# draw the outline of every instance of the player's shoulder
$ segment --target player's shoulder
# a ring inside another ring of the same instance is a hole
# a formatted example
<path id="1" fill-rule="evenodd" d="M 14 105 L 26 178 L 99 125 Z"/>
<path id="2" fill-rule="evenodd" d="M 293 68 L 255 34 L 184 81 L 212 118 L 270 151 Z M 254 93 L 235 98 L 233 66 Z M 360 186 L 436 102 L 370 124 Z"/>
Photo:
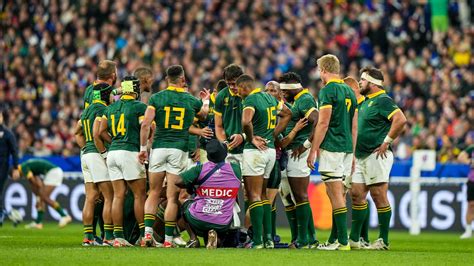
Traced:
<path id="1" fill-rule="evenodd" d="M 224 88 L 218 92 L 218 93 L 216 97 L 216 102 L 218 101 L 222 101 L 225 97 L 229 95 L 229 89 L 230 88 L 226 87 Z"/>

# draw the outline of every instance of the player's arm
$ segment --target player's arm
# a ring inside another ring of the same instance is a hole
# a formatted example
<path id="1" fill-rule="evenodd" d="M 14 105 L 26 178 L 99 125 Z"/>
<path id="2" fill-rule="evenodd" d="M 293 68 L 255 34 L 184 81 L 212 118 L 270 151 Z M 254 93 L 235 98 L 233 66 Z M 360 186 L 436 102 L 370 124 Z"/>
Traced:
<path id="1" fill-rule="evenodd" d="M 94 129 L 93 135 L 94 143 L 99 152 L 104 153 L 102 152 L 106 152 L 106 149 L 103 136 L 107 135 L 108 139 L 110 137 L 107 132 L 107 128 L 108 126 L 107 119 L 104 115 L 102 118 L 96 118 L 96 120 L 93 127 L 98 129 L 96 130 Z M 98 123 L 97 127 L 96 126 Z"/>
<path id="2" fill-rule="evenodd" d="M 209 90 L 208 90 L 204 88 L 200 93 L 200 97 L 202 101 L 202 106 L 201 106 L 199 111 L 196 115 L 196 116 L 200 121 L 204 121 L 207 117 L 209 112 L 210 94 Z"/>
<path id="3" fill-rule="evenodd" d="M 324 139 L 328 130 L 331 117 L 332 113 L 332 105 L 325 105 L 320 108 L 318 120 L 314 131 L 311 143 L 311 148 L 309 156 L 307 160 L 307 163 L 310 168 L 314 170 L 314 163 L 316 159 L 316 156 L 319 151 L 320 146 Z"/>
<path id="4" fill-rule="evenodd" d="M 147 148 L 148 142 L 149 136 L 150 138 L 151 125 L 155 117 L 155 108 L 152 106 L 148 106 L 145 112 L 144 118 L 141 124 L 140 137 L 140 146 L 141 144 L 140 150 L 139 159 L 141 163 L 144 163 L 148 158 Z"/>
<path id="5" fill-rule="evenodd" d="M 223 125 L 222 116 L 222 114 L 220 113 L 215 112 L 214 119 L 215 125 L 216 137 L 219 141 L 223 142 L 227 139 Z"/>
<path id="6" fill-rule="evenodd" d="M 209 127 L 201 128 L 198 127 L 194 125 L 191 125 L 188 131 L 189 131 L 190 134 L 196 135 L 204 138 L 209 139 L 213 136 L 213 132 L 212 131 Z"/>
<path id="7" fill-rule="evenodd" d="M 75 140 L 78 146 L 82 149 L 85 145 L 86 142 L 85 139 L 82 128 L 82 124 L 80 120 L 78 120 L 74 129 L 74 132 Z"/>
<path id="8" fill-rule="evenodd" d="M 283 138 L 284 139 L 279 140 L 279 145 L 277 145 L 283 149 L 287 147 L 294 139 L 299 131 L 305 127 L 308 123 L 308 119 L 306 118 L 301 118 L 296 124 L 294 128 L 288 133 L 288 135 Z"/>
<path id="9" fill-rule="evenodd" d="M 202 169 L 202 165 L 197 165 L 182 173 L 175 178 L 175 185 L 181 188 L 185 188 L 189 187 L 193 185 L 196 179 L 198 179 Z"/>
<path id="10" fill-rule="evenodd" d="M 356 107 L 354 115 L 352 119 L 352 132 L 353 148 L 353 152 L 355 155 L 355 150 L 357 141 L 358 123 L 358 110 Z"/>
<path id="11" fill-rule="evenodd" d="M 107 156 L 107 151 L 105 146 L 104 141 L 107 141 L 109 143 L 111 142 L 111 138 L 107 133 L 107 135 L 105 139 L 103 138 L 101 132 L 101 128 L 104 126 L 101 124 L 106 124 L 107 122 L 108 121 L 104 121 L 101 117 L 96 117 L 94 122 L 93 129 L 93 135 L 94 143 L 97 149 L 100 153 L 104 160 Z"/>
<path id="12" fill-rule="evenodd" d="M 289 122 L 291 119 L 292 113 L 290 109 L 282 102 L 279 103 L 279 108 L 280 110 L 278 114 L 279 118 L 278 122 L 274 130 L 274 135 L 275 139 L 282 133 L 287 126 Z"/>
<path id="13" fill-rule="evenodd" d="M 380 156 L 382 159 L 387 157 L 385 153 L 390 145 L 402 132 L 403 131 L 407 121 L 405 116 L 401 110 L 397 108 L 388 116 L 388 118 L 391 122 L 391 126 L 389 131 L 382 144 L 376 149 L 373 151 L 377 154 L 376 157 L 377 158 Z"/>
<path id="14" fill-rule="evenodd" d="M 242 115 L 242 125 L 243 131 L 246 137 L 247 142 L 249 142 L 253 144 L 256 148 L 260 150 L 264 150 L 267 149 L 266 143 L 267 144 L 266 140 L 259 136 L 254 136 L 253 133 L 253 126 L 252 122 L 255 111 L 254 107 L 248 106 L 244 107 Z"/>

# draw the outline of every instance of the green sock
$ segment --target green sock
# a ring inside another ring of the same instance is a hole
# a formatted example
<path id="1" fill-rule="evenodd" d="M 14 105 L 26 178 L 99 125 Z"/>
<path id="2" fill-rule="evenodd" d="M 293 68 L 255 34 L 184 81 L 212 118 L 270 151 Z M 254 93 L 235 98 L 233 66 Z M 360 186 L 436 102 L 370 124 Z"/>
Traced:
<path id="1" fill-rule="evenodd" d="M 316 242 L 316 234 L 315 229 L 312 212 L 311 208 L 309 208 L 309 212 L 308 229 L 308 238 L 309 244 L 312 244 Z"/>
<path id="2" fill-rule="evenodd" d="M 93 233 L 95 237 L 97 235 L 96 232 L 97 223 L 99 223 L 99 227 L 101 231 L 101 235 L 104 236 L 105 232 L 104 233 L 105 229 L 103 227 L 104 224 L 102 216 L 104 204 L 102 200 L 95 203 L 94 212 L 93 225 L 92 223 L 93 229 Z"/>
<path id="3" fill-rule="evenodd" d="M 275 203 L 272 207 L 271 213 L 272 223 L 272 238 L 273 240 L 276 234 L 276 208 Z"/>
<path id="4" fill-rule="evenodd" d="M 105 240 L 112 240 L 114 237 L 114 230 L 115 226 L 111 224 L 104 224 L 105 236 L 104 235 Z M 120 227 L 122 227 L 121 225 Z"/>
<path id="5" fill-rule="evenodd" d="M 35 222 L 37 224 L 41 224 L 43 220 L 44 214 L 44 210 L 42 209 L 38 209 L 37 214 L 37 216 Z"/>
<path id="6" fill-rule="evenodd" d="M 139 223 L 140 237 L 144 237 L 145 228 L 145 224 L 143 223 Z"/>
<path id="7" fill-rule="evenodd" d="M 357 242 L 359 241 L 361 230 L 366 218 L 367 202 L 366 203 L 360 204 L 353 204 L 352 207 L 352 219 L 350 237 L 351 240 Z"/>
<path id="8" fill-rule="evenodd" d="M 287 217 L 291 232 L 291 242 L 293 242 L 296 240 L 297 236 L 297 228 L 296 215 L 296 211 L 295 206 L 292 205 L 290 206 L 285 207 L 285 212 Z"/>
<path id="9" fill-rule="evenodd" d="M 310 209 L 310 206 L 308 201 L 296 204 L 296 214 L 297 222 L 298 236 L 297 240 L 298 244 L 304 246 L 308 245 L 308 233 L 309 213 L 308 209 Z"/>
<path id="10" fill-rule="evenodd" d="M 62 217 L 66 216 L 66 215 L 63 209 L 58 202 L 56 202 L 55 201 L 54 208 L 60 215 Z"/>
<path id="11" fill-rule="evenodd" d="M 332 212 L 334 213 L 334 217 L 337 227 L 337 238 L 339 243 L 343 245 L 347 245 L 348 243 L 347 228 L 347 223 L 346 225 L 347 219 L 347 210 L 346 206 L 341 208 L 336 209 Z"/>
<path id="12" fill-rule="evenodd" d="M 371 205 L 367 204 L 367 208 L 365 211 L 365 217 L 363 225 L 362 225 L 360 237 L 362 237 L 366 242 L 370 242 L 368 235 L 368 233 L 370 225 L 369 226 L 370 220 L 370 206 Z"/>
<path id="13" fill-rule="evenodd" d="M 93 230 L 93 226 L 91 225 L 84 225 L 84 237 L 88 239 L 88 240 L 92 240 L 94 239 Z"/>
<path id="14" fill-rule="evenodd" d="M 265 241 L 270 240 L 274 241 L 273 240 L 272 235 L 272 207 L 269 201 L 268 200 L 264 200 L 262 201 L 263 215 L 263 225 L 264 239 Z"/>
<path id="15" fill-rule="evenodd" d="M 389 228 L 390 223 L 391 215 L 392 214 L 390 205 L 387 206 L 382 208 L 377 208 L 379 223 L 380 229 L 379 234 L 379 238 L 382 238 L 385 244 L 389 244 L 388 240 Z"/>
<path id="16" fill-rule="evenodd" d="M 171 242 L 174 236 L 175 226 L 176 228 L 176 222 L 174 221 L 165 221 L 165 238 L 169 239 L 166 241 L 170 241 Z"/>
<path id="17" fill-rule="evenodd" d="M 151 214 L 145 214 L 144 217 L 144 225 L 147 227 L 153 227 L 153 226 L 155 222 L 155 215 Z"/>
<path id="18" fill-rule="evenodd" d="M 330 235 L 328 239 L 328 243 L 334 243 L 337 239 L 337 226 L 334 214 L 332 216 L 332 225 Z"/>
<path id="19" fill-rule="evenodd" d="M 261 245 L 263 240 L 262 238 L 263 220 L 264 212 L 263 208 L 262 203 L 261 201 L 257 201 L 250 204 L 248 210 L 249 208 L 250 215 L 253 231 L 253 241 L 254 245 Z"/>
<path id="20" fill-rule="evenodd" d="M 123 227 L 124 226 L 118 225 L 114 225 L 114 229 L 113 232 L 114 238 L 124 238 Z M 107 230 L 106 231 L 107 233 Z"/>

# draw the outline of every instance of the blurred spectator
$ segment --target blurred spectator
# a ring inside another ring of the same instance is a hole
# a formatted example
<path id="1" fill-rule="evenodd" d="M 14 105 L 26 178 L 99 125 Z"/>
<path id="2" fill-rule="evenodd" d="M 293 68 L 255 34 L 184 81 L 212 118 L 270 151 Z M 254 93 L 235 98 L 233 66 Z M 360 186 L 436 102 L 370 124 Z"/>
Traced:
<path id="1" fill-rule="evenodd" d="M 315 69 L 315 59 L 325 53 L 333 53 L 341 59 L 344 74 L 357 77 L 360 68 L 371 63 L 385 72 L 387 91 L 405 111 L 409 123 L 407 131 L 398 142 L 396 153 L 400 159 L 408 159 L 415 148 L 436 148 L 441 161 L 453 160 L 458 152 L 466 147 L 466 136 L 474 124 L 473 87 L 472 25 L 464 9 L 473 8 L 465 1 L 430 0 L 408 1 L 255 1 L 198 1 L 95 0 L 67 1 L 49 0 L 30 4 L 26 1 L 4 1 L 0 21 L 3 30 L 1 39 L 0 100 L 9 106 L 9 125 L 15 129 L 21 154 L 47 155 L 51 154 L 78 155 L 78 149 L 73 143 L 72 129 L 81 112 L 83 91 L 94 79 L 96 62 L 105 59 L 115 60 L 118 64 L 120 78 L 141 66 L 149 66 L 153 71 L 155 82 L 152 86 L 154 92 L 167 85 L 162 81 L 164 68 L 172 64 L 182 64 L 187 71 L 190 91 L 194 93 L 204 87 L 209 88 L 221 78 L 223 67 L 232 62 L 245 66 L 245 71 L 264 83 L 290 70 L 302 75 L 303 83 L 316 95 L 322 84 Z"/>

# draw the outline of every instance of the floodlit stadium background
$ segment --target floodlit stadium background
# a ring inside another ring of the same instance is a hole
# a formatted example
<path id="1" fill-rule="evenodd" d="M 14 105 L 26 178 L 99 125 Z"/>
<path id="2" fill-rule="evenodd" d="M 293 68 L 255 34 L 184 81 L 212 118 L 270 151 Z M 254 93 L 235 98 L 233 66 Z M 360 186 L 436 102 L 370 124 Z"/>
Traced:
<path id="1" fill-rule="evenodd" d="M 465 202 L 465 180 L 470 166 L 456 164 L 458 153 L 474 142 L 474 110 L 472 101 L 474 94 L 471 6 L 465 1 L 341 1 L 147 1 L 143 0 L 127 1 L 52 1 L 3 1 L 0 21 L 2 25 L 0 83 L 0 107 L 6 115 L 7 124 L 16 133 L 22 158 L 47 157 L 65 170 L 69 178 L 53 194 L 76 220 L 80 220 L 83 195 L 78 147 L 74 144 L 73 127 L 81 112 L 84 88 L 94 80 L 95 66 L 98 61 L 109 58 L 119 63 L 119 79 L 142 65 L 151 66 L 155 76 L 154 91 L 166 86 L 163 77 L 164 68 L 172 64 L 183 64 L 192 93 L 211 87 L 221 78 L 223 67 L 230 63 L 240 64 L 263 84 L 290 70 L 302 75 L 304 85 L 315 95 L 322 86 L 315 67 L 315 59 L 326 53 L 333 53 L 341 60 L 344 76 L 358 77 L 359 68 L 372 64 L 384 71 L 386 90 L 403 110 L 408 120 L 408 128 L 393 146 L 397 161 L 392 170 L 391 198 L 394 211 L 393 224 L 394 228 L 409 228 L 409 183 L 412 152 L 418 149 L 435 149 L 438 165 L 434 171 L 422 173 L 422 190 L 420 194 L 420 222 L 423 229 L 460 231 L 464 222 Z M 9 184 L 4 194 L 6 207 L 19 209 L 28 218 L 35 215 L 34 200 L 25 183 Z M 330 206 L 314 172 L 310 193 L 316 227 L 323 228 L 330 226 Z M 376 213 L 373 207 L 372 225 L 376 225 Z M 279 213 L 281 225 L 285 224 L 284 215 Z"/>

